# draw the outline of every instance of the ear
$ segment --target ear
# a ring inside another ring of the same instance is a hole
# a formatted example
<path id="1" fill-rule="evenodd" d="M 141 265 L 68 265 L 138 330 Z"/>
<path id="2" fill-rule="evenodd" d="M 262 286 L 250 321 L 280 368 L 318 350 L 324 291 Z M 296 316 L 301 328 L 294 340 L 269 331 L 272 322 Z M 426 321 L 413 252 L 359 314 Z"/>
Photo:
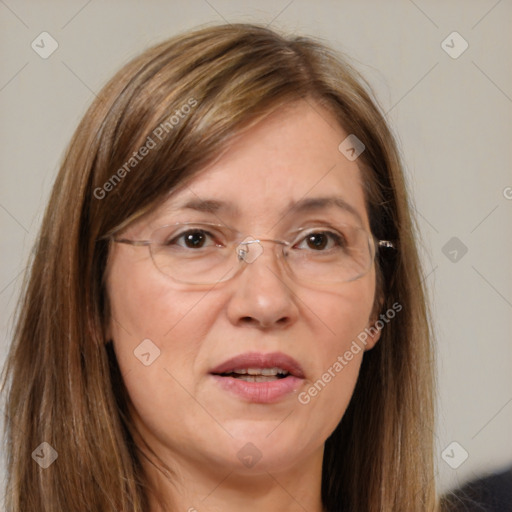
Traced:
<path id="1" fill-rule="evenodd" d="M 384 299 L 378 301 L 371 314 L 366 327 L 365 331 L 368 336 L 366 342 L 365 351 L 371 350 L 377 343 L 381 336 L 381 329 L 379 329 L 379 325 L 383 322 L 376 323 L 379 319 L 379 314 L 382 309 L 384 305 Z"/>
<path id="2" fill-rule="evenodd" d="M 365 351 L 371 350 L 376 344 L 380 338 L 381 334 L 381 330 L 376 326 L 375 322 L 369 322 L 366 329 L 367 336 L 365 346 Z"/>
<path id="3" fill-rule="evenodd" d="M 105 344 L 109 343 L 112 339 L 112 331 L 110 323 L 110 321 L 107 321 L 107 324 L 104 330 L 104 342 Z"/>

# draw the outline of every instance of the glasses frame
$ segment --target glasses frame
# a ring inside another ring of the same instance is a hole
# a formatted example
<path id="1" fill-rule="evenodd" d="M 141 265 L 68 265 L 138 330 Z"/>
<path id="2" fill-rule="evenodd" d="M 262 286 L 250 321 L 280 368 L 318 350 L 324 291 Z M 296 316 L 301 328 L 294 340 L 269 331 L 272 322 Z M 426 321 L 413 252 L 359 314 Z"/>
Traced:
<path id="1" fill-rule="evenodd" d="M 149 250 L 150 256 L 156 269 L 163 275 L 180 284 L 197 285 L 212 285 L 222 282 L 230 281 L 240 274 L 245 267 L 242 263 L 250 264 L 241 255 L 240 246 L 246 246 L 254 243 L 271 242 L 284 246 L 282 250 L 284 256 L 284 247 L 288 247 L 293 244 L 285 240 L 274 239 L 270 238 L 261 238 L 255 239 L 250 235 L 244 234 L 237 230 L 226 225 L 222 224 L 207 222 L 189 222 L 181 222 L 165 224 L 155 229 L 148 240 L 133 240 L 112 235 L 103 238 L 113 242 L 125 244 L 137 247 L 147 246 Z M 236 240 L 244 238 L 241 242 L 236 243 L 235 248 L 237 253 L 239 266 L 233 275 L 226 279 L 221 279 L 213 282 L 203 283 L 192 282 L 179 280 L 175 277 L 164 272 L 159 268 L 155 261 L 152 247 L 161 244 L 151 239 L 158 230 L 173 226 L 185 226 L 187 225 L 202 225 L 216 227 L 221 227 L 229 230 L 238 236 Z M 368 273 L 375 259 L 378 249 L 396 249 L 396 243 L 392 241 L 378 239 L 374 234 L 359 226 L 351 226 L 347 224 L 347 226 L 354 227 L 366 233 L 368 238 L 371 255 L 371 263 L 369 268 L 365 272 L 350 280 L 340 281 L 340 283 L 347 282 L 351 282 L 359 279 Z M 296 277 L 291 269 L 286 272 L 291 275 L 292 279 L 301 282 Z M 299 228 L 295 233 L 310 228 Z M 283 265 L 288 269 L 289 265 Z M 246 239 L 251 237 L 251 241 Z"/>

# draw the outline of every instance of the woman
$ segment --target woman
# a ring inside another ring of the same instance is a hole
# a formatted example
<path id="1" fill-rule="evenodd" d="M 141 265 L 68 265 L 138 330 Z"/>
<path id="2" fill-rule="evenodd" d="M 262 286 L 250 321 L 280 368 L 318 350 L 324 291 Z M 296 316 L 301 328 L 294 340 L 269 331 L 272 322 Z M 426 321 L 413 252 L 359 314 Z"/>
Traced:
<path id="1" fill-rule="evenodd" d="M 404 179 L 395 142 L 363 79 L 339 56 L 318 42 L 302 37 L 286 38 L 264 27 L 239 24 L 205 28 L 176 37 L 147 51 L 124 67 L 102 90 L 80 124 L 72 140 L 53 189 L 20 308 L 13 343 L 6 366 L 8 473 L 6 507 L 9 512 L 33 510 L 100 511 L 228 510 L 389 511 L 429 511 L 437 509 L 433 464 L 433 357 L 425 296 Z"/>

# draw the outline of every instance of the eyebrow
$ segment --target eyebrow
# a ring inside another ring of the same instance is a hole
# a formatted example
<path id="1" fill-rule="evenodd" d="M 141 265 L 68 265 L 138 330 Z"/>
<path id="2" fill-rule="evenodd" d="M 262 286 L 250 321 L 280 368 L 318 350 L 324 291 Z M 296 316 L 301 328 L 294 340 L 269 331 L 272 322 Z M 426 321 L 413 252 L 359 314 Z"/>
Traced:
<path id="1" fill-rule="evenodd" d="M 323 197 L 317 197 L 303 198 L 298 201 L 290 203 L 281 213 L 283 215 L 290 213 L 300 213 L 317 211 L 334 207 L 341 209 L 349 213 L 357 219 L 363 224 L 362 217 L 355 207 L 350 204 L 341 197 L 337 196 L 327 196 Z M 224 212 L 232 214 L 236 214 L 240 211 L 233 203 L 210 199 L 192 199 L 183 204 L 175 206 L 177 210 L 191 209 L 197 211 L 214 214 Z"/>

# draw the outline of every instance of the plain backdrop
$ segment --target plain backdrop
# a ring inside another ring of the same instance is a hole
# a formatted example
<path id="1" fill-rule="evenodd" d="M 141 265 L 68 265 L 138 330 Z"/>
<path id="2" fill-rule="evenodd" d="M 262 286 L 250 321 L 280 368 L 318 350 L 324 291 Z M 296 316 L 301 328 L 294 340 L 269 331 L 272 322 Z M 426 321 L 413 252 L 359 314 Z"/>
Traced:
<path id="1" fill-rule="evenodd" d="M 406 168 L 406 177 L 420 229 L 419 245 L 433 311 L 438 359 L 438 415 L 436 431 L 436 461 L 440 490 L 451 489 L 474 477 L 502 469 L 512 463 L 512 152 L 512 68 L 510 30 L 512 22 L 512 4 L 507 1 L 486 0 L 434 1 L 420 0 L 366 1 L 272 0 L 256 1 L 198 0 L 182 1 L 31 1 L 1 0 L 0 5 L 0 38 L 2 51 L 0 71 L 0 222 L 1 226 L 0 251 L 0 365 L 3 361 L 11 339 L 13 314 L 23 274 L 59 164 L 74 129 L 97 92 L 117 69 L 145 48 L 185 30 L 204 24 L 240 21 L 262 23 L 285 32 L 315 36 L 348 55 L 373 86 L 399 143 Z M 30 45 L 45 31 L 59 44 L 57 50 L 44 60 Z M 0 477 L 4 476 L 4 462 L 0 459 Z"/>

